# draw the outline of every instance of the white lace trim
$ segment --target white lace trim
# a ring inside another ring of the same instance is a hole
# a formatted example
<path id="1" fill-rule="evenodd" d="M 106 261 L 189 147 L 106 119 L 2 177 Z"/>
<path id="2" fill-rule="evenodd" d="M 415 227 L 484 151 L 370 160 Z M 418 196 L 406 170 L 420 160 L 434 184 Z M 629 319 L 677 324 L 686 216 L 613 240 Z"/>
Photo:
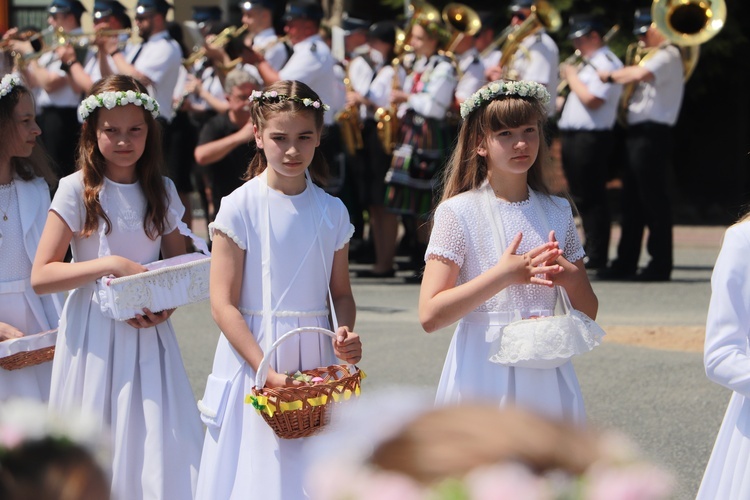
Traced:
<path id="1" fill-rule="evenodd" d="M 483 204 L 476 197 L 483 196 L 480 191 L 470 191 L 456 196 L 441 204 L 435 212 L 434 224 L 426 256 L 434 255 L 443 256 L 457 263 L 460 268 L 457 284 L 465 283 L 484 273 L 497 263 L 503 250 L 495 248 L 492 230 L 482 209 Z M 528 199 L 520 202 L 507 202 L 500 199 L 491 207 L 502 221 L 507 242 L 520 232 L 524 235 L 517 253 L 523 253 L 546 242 L 546 225 L 540 219 L 534 205 Z M 538 198 L 547 217 L 550 229 L 554 229 L 565 258 L 574 262 L 585 256 L 568 202 L 562 198 L 538 194 Z M 493 312 L 512 311 L 519 308 L 532 310 L 553 309 L 556 295 L 552 289 L 535 285 L 512 285 L 508 290 L 508 294 L 502 293 L 493 297 L 477 308 L 476 312 Z"/>
<path id="2" fill-rule="evenodd" d="M 215 222 L 211 222 L 208 227 L 209 231 L 209 237 L 212 241 L 216 230 L 224 234 L 228 237 L 232 239 L 239 248 L 243 250 L 247 250 L 246 246 L 234 232 L 228 228 L 224 226 L 219 225 Z"/>
<path id="3" fill-rule="evenodd" d="M 334 250 L 338 251 L 344 248 L 344 247 L 351 239 L 353 235 L 355 230 L 354 226 L 350 223 L 349 228 L 346 237 L 341 245 Z"/>

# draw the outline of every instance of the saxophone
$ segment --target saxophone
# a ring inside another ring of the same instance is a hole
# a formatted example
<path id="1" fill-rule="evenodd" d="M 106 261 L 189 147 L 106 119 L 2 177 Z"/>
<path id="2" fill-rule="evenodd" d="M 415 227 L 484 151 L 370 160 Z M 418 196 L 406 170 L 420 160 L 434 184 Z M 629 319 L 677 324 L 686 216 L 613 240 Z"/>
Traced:
<path id="1" fill-rule="evenodd" d="M 387 108 L 380 107 L 375 111 L 374 116 L 376 123 L 378 138 L 386 154 L 391 155 L 396 142 L 399 129 L 399 121 L 397 115 L 397 108 L 394 104 Z M 392 80 L 392 90 L 396 90 L 400 88 L 399 73 L 398 71 L 400 63 L 400 59 L 396 56 L 391 63 L 394 72 Z"/>
<path id="2" fill-rule="evenodd" d="M 363 149 L 363 139 L 358 107 L 353 105 L 347 105 L 336 117 L 336 121 L 339 125 L 344 146 L 347 152 L 350 156 L 354 156 L 356 152 Z M 344 82 L 347 92 L 354 91 L 347 69 L 347 73 Z"/>

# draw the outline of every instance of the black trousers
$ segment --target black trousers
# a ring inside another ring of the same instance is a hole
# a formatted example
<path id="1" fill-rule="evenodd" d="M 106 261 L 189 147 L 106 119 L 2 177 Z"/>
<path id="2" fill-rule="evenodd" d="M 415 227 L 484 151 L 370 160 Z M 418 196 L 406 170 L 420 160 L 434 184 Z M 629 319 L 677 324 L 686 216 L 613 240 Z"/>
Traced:
<path id="1" fill-rule="evenodd" d="M 670 195 L 668 183 L 668 169 L 671 163 L 673 134 L 673 127 L 653 121 L 629 126 L 626 132 L 627 160 L 623 176 L 622 207 L 622 235 L 618 247 L 618 255 L 616 264 L 620 269 L 630 272 L 635 270 L 639 260 L 644 230 L 647 226 L 649 232 L 646 247 L 651 259 L 647 268 L 650 272 L 670 274 L 673 266 L 673 224 Z"/>
<path id="2" fill-rule="evenodd" d="M 61 177 L 71 174 L 77 169 L 75 163 L 81 127 L 78 120 L 76 107 L 60 107 L 50 106 L 43 107 L 38 118 L 38 123 L 42 132 L 41 139 L 47 153 L 56 165 L 57 174 Z"/>
<path id="3" fill-rule="evenodd" d="M 610 239 L 611 219 L 607 197 L 606 186 L 610 161 L 614 143 L 614 135 L 611 130 L 593 131 L 570 131 L 564 130 L 560 132 L 563 168 L 569 185 L 569 189 L 582 220 L 585 238 L 584 247 L 589 260 L 589 268 L 604 267 L 608 260 L 608 251 Z"/>

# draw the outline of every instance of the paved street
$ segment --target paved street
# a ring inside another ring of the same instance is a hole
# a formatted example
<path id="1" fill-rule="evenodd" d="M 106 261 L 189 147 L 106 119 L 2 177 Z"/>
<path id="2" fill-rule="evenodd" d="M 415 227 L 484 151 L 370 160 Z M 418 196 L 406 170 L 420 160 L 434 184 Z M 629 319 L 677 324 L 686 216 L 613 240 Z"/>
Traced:
<path id="1" fill-rule="evenodd" d="M 729 391 L 709 382 L 705 377 L 701 353 L 659 350 L 605 342 L 601 347 L 575 360 L 590 422 L 597 427 L 620 429 L 633 438 L 650 457 L 672 469 L 679 479 L 678 499 L 694 499 L 729 397 Z M 423 332 L 417 320 L 418 285 L 404 284 L 400 278 L 379 280 L 352 280 L 358 308 L 357 330 L 363 337 L 365 353 L 361 366 L 368 375 L 363 389 L 386 388 L 394 384 L 407 384 L 435 390 L 453 327 L 428 335 Z M 710 274 L 719 249 L 723 227 L 679 227 L 675 229 L 676 266 L 672 282 L 643 284 L 637 283 L 593 282 L 600 304 L 598 322 L 605 328 L 616 326 L 667 326 L 679 332 L 682 327 L 703 327 L 710 294 Z M 208 303 L 202 303 L 177 310 L 173 319 L 196 398 L 201 397 L 212 362 L 218 331 L 211 318 Z"/>

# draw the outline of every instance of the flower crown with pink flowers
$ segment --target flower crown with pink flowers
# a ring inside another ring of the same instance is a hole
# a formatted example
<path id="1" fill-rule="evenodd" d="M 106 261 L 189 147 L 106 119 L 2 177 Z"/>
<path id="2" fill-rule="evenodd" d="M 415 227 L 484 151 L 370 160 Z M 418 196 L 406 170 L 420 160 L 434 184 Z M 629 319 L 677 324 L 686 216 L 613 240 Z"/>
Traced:
<path id="1" fill-rule="evenodd" d="M 320 99 L 303 98 L 295 95 L 290 95 L 279 93 L 276 91 L 253 91 L 249 98 L 249 102 L 257 102 L 259 106 L 266 102 L 294 101 L 307 107 L 311 107 L 325 111 L 329 110 L 330 106 L 322 103 Z"/>

